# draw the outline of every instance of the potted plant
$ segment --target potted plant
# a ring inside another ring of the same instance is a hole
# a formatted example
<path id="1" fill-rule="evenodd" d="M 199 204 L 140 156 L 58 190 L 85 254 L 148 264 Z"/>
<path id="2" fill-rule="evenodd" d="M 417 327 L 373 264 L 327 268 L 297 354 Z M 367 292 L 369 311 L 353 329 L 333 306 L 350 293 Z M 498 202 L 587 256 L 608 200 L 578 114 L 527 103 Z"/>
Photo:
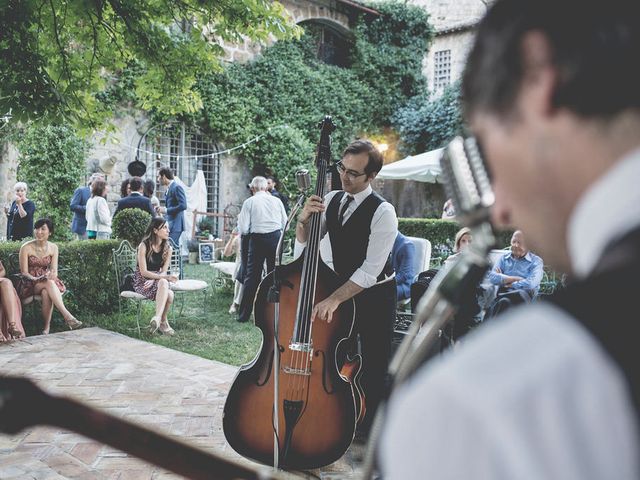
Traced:
<path id="1" fill-rule="evenodd" d="M 199 243 L 197 239 L 192 239 L 187 242 L 187 246 L 189 254 L 188 253 L 189 258 L 188 263 L 191 264 L 197 264 L 199 255 Z"/>

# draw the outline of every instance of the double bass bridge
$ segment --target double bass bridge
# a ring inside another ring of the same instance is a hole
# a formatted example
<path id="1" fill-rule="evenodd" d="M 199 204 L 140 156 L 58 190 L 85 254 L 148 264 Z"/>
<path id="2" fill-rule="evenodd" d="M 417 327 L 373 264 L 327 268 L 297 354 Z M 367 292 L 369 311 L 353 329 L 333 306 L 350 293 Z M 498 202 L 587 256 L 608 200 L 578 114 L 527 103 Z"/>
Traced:
<path id="1" fill-rule="evenodd" d="M 283 368 L 283 372 L 287 374 L 305 376 L 311 376 L 311 370 L 310 368 L 306 368 L 302 369 L 289 367 L 288 366 L 284 366 Z"/>
<path id="2" fill-rule="evenodd" d="M 313 350 L 313 343 L 312 341 L 308 342 L 299 342 L 291 341 L 289 345 L 289 349 L 293 351 L 306 352 L 312 352 Z"/>

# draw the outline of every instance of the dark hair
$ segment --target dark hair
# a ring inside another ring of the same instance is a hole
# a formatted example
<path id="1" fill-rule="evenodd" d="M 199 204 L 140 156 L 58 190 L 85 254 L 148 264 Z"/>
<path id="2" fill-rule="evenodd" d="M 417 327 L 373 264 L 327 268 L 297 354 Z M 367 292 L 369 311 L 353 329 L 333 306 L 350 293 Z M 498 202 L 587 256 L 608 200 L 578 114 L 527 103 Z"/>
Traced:
<path id="1" fill-rule="evenodd" d="M 640 3 L 636 0 L 613 0 L 604 7 L 602 3 L 579 0 L 498 0 L 480 23 L 474 45 L 469 55 L 462 83 L 463 100 L 467 116 L 481 110 L 501 114 L 513 113 L 517 95 L 523 82 L 525 66 L 521 48 L 523 38 L 529 31 L 541 32 L 547 39 L 551 52 L 551 61 L 559 73 L 552 99 L 554 107 L 565 107 L 582 116 L 607 116 L 627 109 L 640 107 L 640 70 L 634 66 L 640 47 Z"/>
<path id="2" fill-rule="evenodd" d="M 173 180 L 174 176 L 174 175 L 171 169 L 167 167 L 163 167 L 158 171 L 158 175 L 161 176 L 163 176 L 170 180 Z"/>
<path id="3" fill-rule="evenodd" d="M 126 179 L 122 181 L 120 189 L 121 193 L 121 197 L 125 197 L 129 194 L 127 192 L 129 185 L 130 187 L 130 179 Z"/>
<path id="4" fill-rule="evenodd" d="M 350 143 L 343 151 L 343 157 L 349 154 L 354 155 L 362 153 L 368 153 L 368 162 L 365 168 L 365 172 L 369 177 L 372 173 L 376 173 L 380 171 L 383 165 L 383 158 L 382 154 L 371 141 L 364 139 L 359 139 Z"/>
<path id="5" fill-rule="evenodd" d="M 156 235 L 154 230 L 161 228 L 166 223 L 166 219 L 162 217 L 153 217 L 150 222 L 141 241 L 141 244 L 144 244 L 146 248 L 146 256 L 147 260 L 151 260 L 152 249 L 152 245 L 155 239 Z M 166 261 L 167 256 L 169 253 L 169 244 L 167 240 L 163 240 L 161 244 L 162 257 L 163 261 Z"/>
<path id="6" fill-rule="evenodd" d="M 272 180 L 272 181 L 275 185 L 277 182 L 275 178 L 273 178 L 275 177 L 271 175 L 267 175 L 264 177 L 268 180 Z"/>
<path id="7" fill-rule="evenodd" d="M 144 196 L 150 198 L 153 196 L 155 189 L 155 182 L 151 180 L 146 180 L 144 183 L 143 188 L 143 192 Z"/>
<path id="8" fill-rule="evenodd" d="M 40 228 L 44 225 L 48 225 L 47 226 L 52 236 L 54 232 L 54 227 L 53 222 L 52 220 L 46 217 L 37 220 L 34 224 L 34 229 L 36 229 Z"/>
<path id="9" fill-rule="evenodd" d="M 138 192 L 141 190 L 142 186 L 143 183 L 141 178 L 139 177 L 132 177 L 130 180 L 130 187 L 132 192 Z"/>
<path id="10" fill-rule="evenodd" d="M 103 196 L 106 188 L 106 182 L 103 180 L 94 180 L 91 184 L 91 192 L 93 196 Z"/>

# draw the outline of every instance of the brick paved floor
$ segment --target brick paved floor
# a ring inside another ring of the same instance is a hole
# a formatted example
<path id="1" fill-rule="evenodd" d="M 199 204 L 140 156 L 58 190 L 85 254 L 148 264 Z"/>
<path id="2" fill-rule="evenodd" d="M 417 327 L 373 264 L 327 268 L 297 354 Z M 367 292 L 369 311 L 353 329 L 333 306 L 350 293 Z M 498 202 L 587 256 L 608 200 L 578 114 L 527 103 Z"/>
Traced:
<path id="1" fill-rule="evenodd" d="M 122 418 L 139 423 L 216 454 L 252 463 L 239 457 L 226 442 L 222 430 L 222 413 L 225 397 L 236 371 L 235 367 L 137 340 L 98 328 L 88 328 L 75 331 L 32 337 L 0 345 L 0 374 L 29 377 L 49 393 L 69 396 Z M 77 434 L 57 428 L 39 426 L 24 430 L 15 436 L 0 435 L 0 479 L 83 479 L 136 480 L 181 478 L 158 467 Z M 364 447 L 353 445 L 340 461 L 313 473 L 308 478 L 336 479 L 356 478 Z"/>

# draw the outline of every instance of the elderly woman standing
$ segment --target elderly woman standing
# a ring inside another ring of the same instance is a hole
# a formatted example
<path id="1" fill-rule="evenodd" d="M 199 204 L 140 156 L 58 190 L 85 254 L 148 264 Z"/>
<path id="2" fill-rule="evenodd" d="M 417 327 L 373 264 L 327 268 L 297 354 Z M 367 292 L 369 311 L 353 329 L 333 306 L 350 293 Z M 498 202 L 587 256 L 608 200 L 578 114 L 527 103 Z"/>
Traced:
<path id="1" fill-rule="evenodd" d="M 12 283 L 6 276 L 6 271 L 1 261 L 0 263 L 0 342 L 25 337 L 25 332 L 21 322 L 21 303 Z"/>
<path id="2" fill-rule="evenodd" d="M 165 219 L 161 217 L 155 217 L 151 221 L 137 250 L 137 266 L 134 275 L 134 291 L 156 302 L 156 311 L 150 322 L 149 329 L 151 334 L 159 331 L 166 335 L 174 335 L 174 331 L 169 325 L 167 316 L 175 294 L 169 289 L 169 283 L 178 281 L 178 276 L 168 272 L 171 260 L 172 248 L 168 243 L 169 233 L 169 228 Z"/>
<path id="3" fill-rule="evenodd" d="M 66 308 L 61 294 L 67 289 L 57 275 L 58 269 L 58 246 L 48 240 L 54 229 L 52 221 L 46 217 L 35 221 L 35 239 L 22 245 L 19 254 L 20 271 L 22 279 L 17 292 L 22 300 L 34 295 L 42 295 L 42 312 L 44 323 L 42 334 L 48 334 L 54 305 L 62 315 L 65 322 L 71 330 L 82 325 Z"/>
<path id="4" fill-rule="evenodd" d="M 109 239 L 111 235 L 112 230 L 111 226 L 112 222 L 111 214 L 106 200 L 106 196 L 108 192 L 108 184 L 103 180 L 95 180 L 91 185 L 91 198 L 87 201 L 86 208 L 87 230 L 88 238 L 99 239 Z"/>
<path id="5" fill-rule="evenodd" d="M 14 187 L 15 194 L 15 198 L 8 210 L 5 206 L 5 212 L 8 218 L 7 225 L 7 240 L 19 241 L 27 237 L 33 236 L 33 217 L 36 209 L 35 205 L 32 201 L 27 199 L 27 184 L 23 182 L 17 182 Z"/>

